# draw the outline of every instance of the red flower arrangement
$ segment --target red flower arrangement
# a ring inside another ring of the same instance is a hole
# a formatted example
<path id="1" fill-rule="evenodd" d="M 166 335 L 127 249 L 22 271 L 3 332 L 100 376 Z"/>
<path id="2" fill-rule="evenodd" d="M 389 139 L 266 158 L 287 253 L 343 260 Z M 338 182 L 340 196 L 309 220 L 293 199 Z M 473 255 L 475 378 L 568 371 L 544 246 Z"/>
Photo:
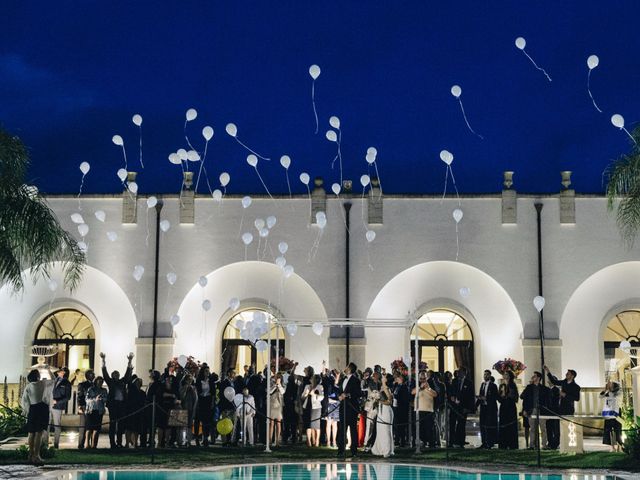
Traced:
<path id="1" fill-rule="evenodd" d="M 508 371 L 511 371 L 516 377 L 520 375 L 527 368 L 525 364 L 517 360 L 509 358 L 505 358 L 504 360 L 501 360 L 495 363 L 492 368 L 501 374 L 503 374 Z"/>
<path id="2" fill-rule="evenodd" d="M 294 361 L 283 356 L 279 356 L 279 366 L 277 371 L 280 372 L 289 371 L 293 368 L 294 364 Z M 271 358 L 271 368 L 273 369 L 275 366 L 275 358 Z"/>
<path id="3" fill-rule="evenodd" d="M 195 360 L 194 356 L 187 356 L 187 362 L 185 365 L 184 370 L 188 372 L 193 376 L 197 376 L 201 365 L 200 361 Z M 178 357 L 174 357 L 168 362 L 167 366 L 176 370 L 182 369 L 178 361 Z"/>

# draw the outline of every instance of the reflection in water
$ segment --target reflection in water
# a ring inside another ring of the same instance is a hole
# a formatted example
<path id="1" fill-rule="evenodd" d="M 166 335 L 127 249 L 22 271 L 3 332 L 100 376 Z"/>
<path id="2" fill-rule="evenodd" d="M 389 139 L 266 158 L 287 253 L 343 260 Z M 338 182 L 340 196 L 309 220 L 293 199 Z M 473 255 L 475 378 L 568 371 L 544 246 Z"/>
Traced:
<path id="1" fill-rule="evenodd" d="M 478 473 L 448 469 L 406 465 L 396 465 L 389 463 L 354 463 L 315 462 L 303 464 L 274 464 L 255 466 L 239 466 L 213 471 L 143 471 L 100 471 L 69 473 L 59 475 L 57 480 L 615 480 L 619 477 L 603 475 L 581 474 L 559 475 Z"/>

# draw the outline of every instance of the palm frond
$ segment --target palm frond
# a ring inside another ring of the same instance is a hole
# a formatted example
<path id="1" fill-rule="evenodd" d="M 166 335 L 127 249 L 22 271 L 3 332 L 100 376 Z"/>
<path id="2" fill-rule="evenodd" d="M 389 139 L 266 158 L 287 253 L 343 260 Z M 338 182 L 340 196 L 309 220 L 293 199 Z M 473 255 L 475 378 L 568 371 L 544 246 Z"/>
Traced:
<path id="1" fill-rule="evenodd" d="M 12 136 L 0 129 L 0 189 L 5 190 L 13 188 L 17 188 L 23 184 L 29 164 L 29 158 L 26 148 L 18 137 Z"/>

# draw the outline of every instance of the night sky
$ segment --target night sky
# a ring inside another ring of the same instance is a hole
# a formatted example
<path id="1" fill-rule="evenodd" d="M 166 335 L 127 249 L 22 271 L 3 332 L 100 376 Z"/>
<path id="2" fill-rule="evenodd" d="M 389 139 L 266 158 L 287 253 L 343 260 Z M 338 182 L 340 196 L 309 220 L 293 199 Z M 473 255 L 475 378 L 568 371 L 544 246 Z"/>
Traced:
<path id="1" fill-rule="evenodd" d="M 298 179 L 300 172 L 323 177 L 327 188 L 340 177 L 337 164 L 331 168 L 337 145 L 325 139 L 330 115 L 341 119 L 344 177 L 356 180 L 369 171 L 365 156 L 367 148 L 374 145 L 383 188 L 386 193 L 441 193 L 446 169 L 438 154 L 445 148 L 455 155 L 452 166 L 461 194 L 500 192 L 503 170 L 515 170 L 515 187 L 519 192 L 550 193 L 560 190 L 560 170 L 573 170 L 573 187 L 580 193 L 603 192 L 603 171 L 609 162 L 630 149 L 628 136 L 610 124 L 611 114 L 622 113 L 630 131 L 640 117 L 640 36 L 637 31 L 640 3 L 635 1 L 389 1 L 162 1 L 56 2 L 4 0 L 0 17 L 0 127 L 22 138 L 30 149 L 32 164 L 27 181 L 46 193 L 77 193 L 82 175 L 78 167 L 85 160 L 92 165 L 84 184 L 84 193 L 117 193 L 123 188 L 115 172 L 123 166 L 122 151 L 110 141 L 114 133 L 124 137 L 130 170 L 138 171 L 139 193 L 178 193 L 182 167 L 169 163 L 168 154 L 187 147 L 183 130 L 186 109 L 197 108 L 198 117 L 186 127 L 194 148 L 203 153 L 202 127 L 210 124 L 216 132 L 208 147 L 205 166 L 213 189 L 219 187 L 218 175 L 225 170 L 231 174 L 228 193 L 265 193 L 254 169 L 245 162 L 248 152 L 224 132 L 226 123 L 236 123 L 240 140 L 272 161 L 260 161 L 257 167 L 272 193 L 287 193 L 285 171 L 278 161 L 283 153 L 291 156 L 290 178 L 294 193 L 307 192 Z M 308 68 L 315 63 L 323 69 L 314 86 L 320 127 L 316 136 Z M 601 62 L 591 73 L 591 91 L 602 113 L 597 112 L 587 92 L 587 57 L 595 53 Z M 513 43 L 519 35 L 527 39 L 526 52 L 552 77 L 551 83 Z M 142 115 L 144 170 L 140 168 L 138 128 L 130 120 L 136 112 Z M 470 125 L 484 140 L 468 130 L 458 102 L 449 91 L 455 83 L 462 87 L 461 99 Z M 198 191 L 209 192 L 203 177 Z"/>

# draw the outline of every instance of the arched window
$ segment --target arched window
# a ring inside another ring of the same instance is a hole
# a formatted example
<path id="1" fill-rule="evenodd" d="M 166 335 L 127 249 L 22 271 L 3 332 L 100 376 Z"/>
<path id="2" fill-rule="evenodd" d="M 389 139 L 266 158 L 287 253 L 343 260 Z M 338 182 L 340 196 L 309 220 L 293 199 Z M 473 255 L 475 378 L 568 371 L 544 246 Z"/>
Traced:
<path id="1" fill-rule="evenodd" d="M 632 347 L 640 347 L 640 311 L 632 310 L 629 310 L 618 313 L 608 321 L 604 334 L 604 346 L 605 372 L 609 373 L 616 369 L 615 362 L 611 362 L 616 358 L 616 348 L 618 348 L 621 341 L 629 341 Z M 632 359 L 632 366 L 637 366 L 637 360 Z"/>
<path id="2" fill-rule="evenodd" d="M 457 313 L 449 310 L 441 309 L 436 309 L 421 316 L 417 323 L 418 332 L 419 356 L 421 362 L 426 362 L 429 369 L 443 373 L 447 371 L 452 372 L 462 366 L 467 367 L 469 378 L 474 378 L 474 351 L 473 334 L 466 320 Z M 411 330 L 411 352 L 413 352 L 416 332 L 416 326 Z"/>
<path id="3" fill-rule="evenodd" d="M 277 325 L 275 321 L 275 317 L 267 311 L 259 309 L 248 309 L 235 314 L 229 321 L 225 327 L 222 337 L 222 368 L 221 373 L 223 377 L 229 368 L 233 368 L 240 375 L 244 375 L 244 368 L 253 365 L 256 367 L 256 371 L 262 371 L 266 365 L 268 360 L 269 351 L 258 352 L 255 346 L 252 342 L 242 339 L 241 335 L 241 331 L 238 327 L 239 321 L 243 324 L 253 320 L 254 312 L 263 312 L 266 316 L 268 325 L 271 325 L 271 355 L 274 362 L 275 360 L 277 344 L 280 356 L 284 356 L 285 348 L 285 336 L 283 328 Z M 267 333 L 260 337 L 260 339 L 267 341 L 269 334 Z"/>
<path id="4" fill-rule="evenodd" d="M 81 312 L 74 309 L 64 309 L 53 312 L 43 319 L 36 330 L 34 345 L 49 345 L 57 347 L 57 353 L 47 359 L 47 363 L 54 367 L 67 366 L 72 373 L 77 369 L 86 370 L 94 367 L 95 339 L 95 333 L 91 320 Z M 38 361 L 35 357 L 34 363 Z"/>

